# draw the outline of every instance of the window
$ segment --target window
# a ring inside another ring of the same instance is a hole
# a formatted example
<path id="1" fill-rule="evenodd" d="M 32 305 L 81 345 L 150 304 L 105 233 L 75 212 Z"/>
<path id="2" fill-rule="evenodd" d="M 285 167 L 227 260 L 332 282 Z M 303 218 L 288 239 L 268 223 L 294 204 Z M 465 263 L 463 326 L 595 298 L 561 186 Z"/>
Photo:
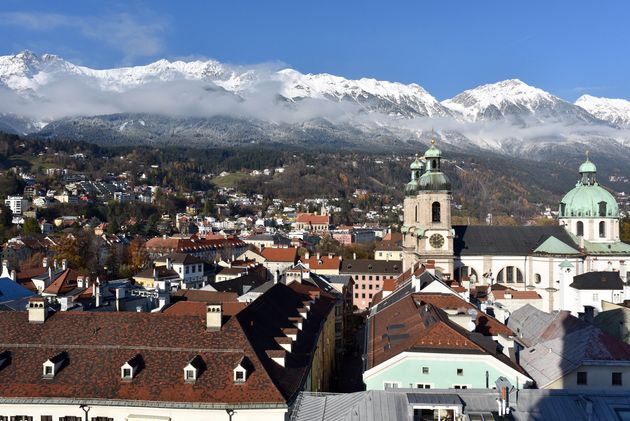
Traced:
<path id="1" fill-rule="evenodd" d="M 602 238 L 606 236 L 605 231 L 605 223 L 606 222 L 603 221 L 599 222 L 599 237 Z"/>
<path id="2" fill-rule="evenodd" d="M 431 389 L 431 385 L 429 384 L 416 383 L 416 388 L 425 389 Z"/>
<path id="3" fill-rule="evenodd" d="M 92 417 L 91 420 L 94 421 L 114 421 L 114 419 L 113 418 L 105 417 Z"/>
<path id="4" fill-rule="evenodd" d="M 612 382 L 611 382 L 613 386 L 622 386 L 622 372 L 613 372 L 612 375 Z"/>
<path id="5" fill-rule="evenodd" d="M 368 298 L 371 299 L 373 298 L 373 294 L 369 293 L 371 294 L 368 294 Z"/>
<path id="6" fill-rule="evenodd" d="M 384 387 L 385 389 L 392 388 L 398 388 L 399 386 L 399 382 L 384 382 Z"/>
<path id="7" fill-rule="evenodd" d="M 371 284 L 369 284 L 368 287 L 368 289 L 372 290 L 373 289 L 373 285 Z"/>
<path id="8" fill-rule="evenodd" d="M 33 421 L 33 417 L 32 416 L 22 415 L 15 415 L 17 416 L 12 416 L 10 417 L 11 421 Z"/>
<path id="9" fill-rule="evenodd" d="M 456 389 L 466 389 L 469 387 L 466 385 L 453 385 L 453 388 Z"/>
<path id="10" fill-rule="evenodd" d="M 578 221 L 577 224 L 577 236 L 583 236 L 584 234 L 584 225 L 582 221 Z"/>
<path id="11" fill-rule="evenodd" d="M 418 208 L 416 205 L 415 210 L 415 222 L 418 222 Z"/>
<path id="12" fill-rule="evenodd" d="M 123 368 L 122 373 L 122 377 L 126 379 L 128 379 L 132 377 L 132 372 L 131 368 Z"/>
<path id="13" fill-rule="evenodd" d="M 422 374 L 429 374 L 429 371 L 430 373 L 429 367 L 422 367 Z"/>
<path id="14" fill-rule="evenodd" d="M 380 276 L 378 275 L 376 275 L 375 278 L 376 281 L 379 281 L 380 280 Z"/>
<path id="15" fill-rule="evenodd" d="M 75 416 L 66 416 L 65 417 L 61 417 L 60 416 L 59 421 L 82 421 L 81 417 Z"/>
<path id="16" fill-rule="evenodd" d="M 53 376 L 54 368 L 53 366 L 49 365 L 48 365 L 44 367 L 44 375 L 47 376 Z"/>
<path id="17" fill-rule="evenodd" d="M 514 281 L 514 267 L 510 266 L 509 265 L 506 269 L 506 281 L 509 283 L 513 283 Z"/>
<path id="18" fill-rule="evenodd" d="M 368 278 L 369 281 L 372 281 L 373 279 L 371 274 Z"/>
<path id="19" fill-rule="evenodd" d="M 535 273 L 535 282 L 536 284 L 540 284 L 541 282 L 541 275 L 537 273 L 536 275 Z"/>
<path id="20" fill-rule="evenodd" d="M 435 223 L 439 223 L 441 219 L 440 210 L 440 203 L 436 201 L 437 202 L 433 202 L 432 207 L 432 222 Z"/>
<path id="21" fill-rule="evenodd" d="M 355 298 L 359 298 L 359 293 L 356 293 L 354 294 Z"/>
<path id="22" fill-rule="evenodd" d="M 364 300 L 365 296 L 365 293 L 362 293 L 361 295 L 361 299 L 362 297 Z"/>
<path id="23" fill-rule="evenodd" d="M 606 202 L 602 201 L 603 202 L 599 202 L 599 216 L 603 216 L 602 217 L 606 216 L 607 207 Z"/>
<path id="24" fill-rule="evenodd" d="M 362 284 L 361 287 L 361 289 L 366 289 L 366 285 L 364 284 Z"/>
<path id="25" fill-rule="evenodd" d="M 190 369 L 185 371 L 185 379 L 188 380 L 194 380 L 196 379 L 195 370 Z"/>
<path id="26" fill-rule="evenodd" d="M 185 271 L 186 274 L 189 274 L 190 268 L 191 267 L 186 266 Z"/>
<path id="27" fill-rule="evenodd" d="M 580 385 L 587 385 L 587 372 L 577 372 L 577 384 Z"/>
<path id="28" fill-rule="evenodd" d="M 465 371 L 461 368 L 458 368 L 457 371 L 457 375 L 459 376 L 463 376 L 464 372 Z"/>
<path id="29" fill-rule="evenodd" d="M 235 381 L 238 382 L 244 382 L 245 378 L 245 374 L 243 371 L 239 370 L 238 369 L 235 373 Z"/>
<path id="30" fill-rule="evenodd" d="M 192 273 L 194 273 L 196 272 L 196 267 L 194 264 L 192 267 L 191 265 Z"/>
<path id="31" fill-rule="evenodd" d="M 361 279 L 364 280 L 366 279 L 366 276 L 364 275 L 363 274 Z"/>
<path id="32" fill-rule="evenodd" d="M 50 415 L 42 415 L 41 417 L 41 421 L 53 421 L 53 417 Z"/>

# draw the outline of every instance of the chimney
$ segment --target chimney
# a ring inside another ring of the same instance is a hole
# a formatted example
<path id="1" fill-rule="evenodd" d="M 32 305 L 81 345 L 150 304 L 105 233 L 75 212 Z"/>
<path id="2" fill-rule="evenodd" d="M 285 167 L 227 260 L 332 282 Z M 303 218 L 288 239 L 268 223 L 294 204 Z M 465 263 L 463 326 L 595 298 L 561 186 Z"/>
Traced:
<path id="1" fill-rule="evenodd" d="M 172 269 L 172 259 L 170 257 L 166 257 L 166 268 L 168 269 Z"/>
<path id="2" fill-rule="evenodd" d="M 62 262 L 62 269 L 65 270 L 68 268 L 68 264 L 67 259 L 63 259 Z"/>
<path id="3" fill-rule="evenodd" d="M 101 293 L 100 282 L 97 277 L 97 279 L 94 283 L 95 287 L 95 305 L 98 309 L 101 305 Z"/>
<path id="4" fill-rule="evenodd" d="M 53 262 L 54 269 L 58 269 L 58 263 L 57 259 L 54 259 Z"/>
<path id="5" fill-rule="evenodd" d="M 588 323 L 593 323 L 594 316 L 594 312 L 595 308 L 592 306 L 584 306 L 584 321 Z"/>
<path id="6" fill-rule="evenodd" d="M 317 260 L 320 261 L 320 257 L 321 257 L 320 253 L 318 252 L 316 256 L 317 256 Z"/>
<path id="7" fill-rule="evenodd" d="M 624 283 L 627 283 L 628 281 L 627 276 L 626 265 L 624 260 L 621 260 L 619 263 L 619 273 L 621 278 Z"/>
<path id="8" fill-rule="evenodd" d="M 48 266 L 48 258 L 46 257 L 45 256 L 42 260 L 42 267 L 47 268 Z"/>
<path id="9" fill-rule="evenodd" d="M 353 260 L 356 260 L 356 252 L 353 252 Z"/>
<path id="10" fill-rule="evenodd" d="M 53 268 L 49 266 L 48 267 L 48 280 L 45 286 L 46 287 L 50 285 L 52 283 L 53 279 L 52 280 L 53 272 Z"/>
<path id="11" fill-rule="evenodd" d="M 222 304 L 208 304 L 207 309 L 206 326 L 208 331 L 217 331 L 221 329 L 222 323 Z"/>
<path id="12" fill-rule="evenodd" d="M 274 284 L 277 284 L 278 283 L 279 275 L 279 270 L 276 270 L 274 273 Z"/>
<path id="13" fill-rule="evenodd" d="M 15 270 L 11 270 L 10 275 L 10 277 L 15 283 L 16 279 L 16 272 Z"/>
<path id="14" fill-rule="evenodd" d="M 32 298 L 29 300 L 27 308 L 28 312 L 28 319 L 30 323 L 44 323 L 48 316 L 46 304 L 45 299 L 37 297 L 38 298 Z"/>
<path id="15" fill-rule="evenodd" d="M 306 260 L 310 259 L 310 252 L 307 251 L 304 256 Z"/>

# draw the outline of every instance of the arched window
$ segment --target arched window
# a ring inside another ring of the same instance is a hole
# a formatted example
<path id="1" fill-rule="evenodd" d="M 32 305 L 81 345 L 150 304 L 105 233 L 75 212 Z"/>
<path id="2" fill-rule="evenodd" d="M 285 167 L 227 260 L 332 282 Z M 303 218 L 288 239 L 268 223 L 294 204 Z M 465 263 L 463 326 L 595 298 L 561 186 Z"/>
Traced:
<path id="1" fill-rule="evenodd" d="M 584 225 L 582 221 L 578 221 L 577 224 L 577 236 L 583 236 L 584 234 Z"/>
<path id="2" fill-rule="evenodd" d="M 431 167 L 432 169 L 436 169 L 437 167 L 437 160 L 433 159 L 431 162 Z"/>
<path id="3" fill-rule="evenodd" d="M 498 272 L 497 279 L 497 283 L 508 283 L 523 282 L 523 274 L 520 269 L 512 266 L 508 266 Z"/>
<path id="4" fill-rule="evenodd" d="M 438 224 L 441 220 L 440 211 L 440 203 L 436 201 L 437 202 L 433 202 L 432 207 L 432 222 L 436 223 L 437 222 Z"/>
<path id="5" fill-rule="evenodd" d="M 561 210 L 560 208 L 560 216 L 566 216 L 565 211 L 566 213 L 566 205 L 565 203 L 561 203 L 560 206 Z"/>
<path id="6" fill-rule="evenodd" d="M 535 275 L 535 282 L 536 284 L 540 284 L 541 282 L 541 275 L 537 273 Z"/>
<path id="7" fill-rule="evenodd" d="M 607 205 L 606 202 L 603 201 L 599 203 L 599 216 L 603 216 L 602 217 L 606 216 L 607 209 Z"/>
<path id="8" fill-rule="evenodd" d="M 602 221 L 600 222 L 599 223 L 599 237 L 603 238 L 604 237 L 606 236 L 605 229 L 605 223 L 606 222 Z"/>

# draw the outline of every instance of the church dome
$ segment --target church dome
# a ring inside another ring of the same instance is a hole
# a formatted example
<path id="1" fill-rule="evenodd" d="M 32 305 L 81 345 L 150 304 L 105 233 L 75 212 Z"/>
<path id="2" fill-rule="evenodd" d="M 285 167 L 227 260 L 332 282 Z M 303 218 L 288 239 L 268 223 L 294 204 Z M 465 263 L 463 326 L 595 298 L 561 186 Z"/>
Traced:
<path id="1" fill-rule="evenodd" d="M 560 217 L 610 217 L 619 218 L 619 210 L 618 205 L 613 195 L 598 184 L 586 185 L 580 183 L 566 194 L 561 201 L 560 208 Z"/>
<path id="2" fill-rule="evenodd" d="M 412 170 L 422 170 L 423 166 L 417 154 L 415 160 L 411 163 L 410 168 Z"/>
<path id="3" fill-rule="evenodd" d="M 608 191 L 599 185 L 596 179 L 596 166 L 588 158 L 579 168 L 581 177 L 575 187 L 564 196 L 560 203 L 560 217 L 594 217 L 619 218 L 619 207 L 613 195 Z"/>
<path id="4" fill-rule="evenodd" d="M 440 158 L 441 156 L 441 152 L 435 145 L 433 140 L 433 143 L 431 147 L 427 150 L 425 154 L 425 158 Z"/>
<path id="5" fill-rule="evenodd" d="M 423 174 L 418 181 L 418 190 L 441 191 L 451 191 L 451 184 L 449 180 L 444 173 L 440 172 L 434 172 L 428 171 Z"/>
<path id="6" fill-rule="evenodd" d="M 588 158 L 585 162 L 580 165 L 579 170 L 580 173 L 596 173 L 596 167 L 594 163 L 592 163 Z"/>

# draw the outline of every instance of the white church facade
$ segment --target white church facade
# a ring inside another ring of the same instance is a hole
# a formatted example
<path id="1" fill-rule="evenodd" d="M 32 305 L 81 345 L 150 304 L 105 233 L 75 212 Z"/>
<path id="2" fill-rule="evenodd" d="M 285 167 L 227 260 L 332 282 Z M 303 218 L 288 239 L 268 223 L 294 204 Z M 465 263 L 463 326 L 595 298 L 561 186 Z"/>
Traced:
<path id="1" fill-rule="evenodd" d="M 552 226 L 453 226 L 450 221 L 451 183 L 441 168 L 441 151 L 433 144 L 424 155 L 424 164 L 418 156 L 410 166 L 411 180 L 405 188 L 404 220 L 402 230 L 405 269 L 418 260 L 423 263 L 433 260 L 442 273 L 461 281 L 470 281 L 470 286 L 500 284 L 516 290 L 535 291 L 542 297 L 544 311 L 564 309 L 573 311 L 583 307 L 580 300 L 576 305 L 576 293 L 573 287 L 573 277 L 592 272 L 617 272 L 623 284 L 624 294 L 614 293 L 617 300 L 630 299 L 630 292 L 627 286 L 630 274 L 630 245 L 620 241 L 619 228 L 619 207 L 613 196 L 597 182 L 595 165 L 588 159 L 579 168 L 580 177 L 575 187 L 564 196 L 559 205 L 559 224 Z"/>

